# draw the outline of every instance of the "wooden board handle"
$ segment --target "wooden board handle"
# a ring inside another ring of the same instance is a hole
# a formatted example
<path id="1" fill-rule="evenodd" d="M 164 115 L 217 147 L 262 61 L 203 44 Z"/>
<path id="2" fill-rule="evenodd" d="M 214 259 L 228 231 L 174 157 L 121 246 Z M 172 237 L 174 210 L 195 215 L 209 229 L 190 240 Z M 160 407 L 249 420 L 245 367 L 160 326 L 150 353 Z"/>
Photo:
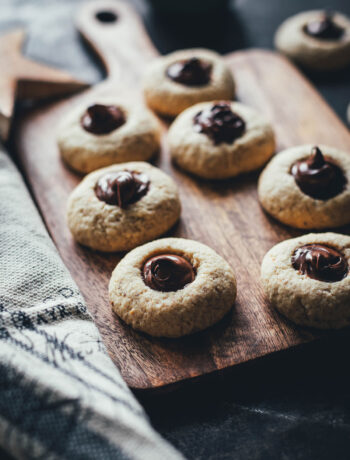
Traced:
<path id="1" fill-rule="evenodd" d="M 146 64 L 158 54 L 155 48 L 149 38 L 143 24 L 138 15 L 126 2 L 117 0 L 106 1 L 95 1 L 87 3 L 79 10 L 76 21 L 77 27 L 79 31 L 100 59 L 107 72 L 109 80 L 113 79 L 124 86 L 131 86 L 138 80 Z"/>

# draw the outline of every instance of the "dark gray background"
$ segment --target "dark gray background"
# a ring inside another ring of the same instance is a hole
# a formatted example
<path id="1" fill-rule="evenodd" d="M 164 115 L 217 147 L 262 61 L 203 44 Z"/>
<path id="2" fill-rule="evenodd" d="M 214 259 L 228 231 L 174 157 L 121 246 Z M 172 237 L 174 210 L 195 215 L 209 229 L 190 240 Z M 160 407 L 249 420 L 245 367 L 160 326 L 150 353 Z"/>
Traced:
<path id="1" fill-rule="evenodd" d="M 278 460 L 297 459 L 350 459 L 350 406 L 349 333 L 345 331 L 335 334 L 322 342 L 266 358 L 211 378 L 197 381 L 161 394 L 137 394 L 155 427 L 159 431 L 190 459 L 274 459 Z M 327 3 L 311 0 L 238 0 L 230 4 L 229 11 L 196 18 L 190 17 L 165 16 L 153 11 L 144 0 L 131 0 L 145 20 L 146 27 L 159 50 L 164 53 L 187 46 L 205 46 L 224 52 L 247 47 L 272 47 L 274 31 L 283 19 L 301 10 L 326 7 L 341 11 L 350 16 L 350 0 L 334 0 Z M 78 77 L 91 82 L 96 82 L 103 77 L 103 72 L 95 63 L 76 33 L 73 23 L 74 11 L 80 1 L 60 0 L 0 0 L 0 30 L 24 24 L 28 27 L 29 36 L 25 49 L 26 55 L 68 70 Z M 346 106 L 350 99 L 350 69 L 330 75 L 308 75 L 340 117 L 345 121 Z"/>

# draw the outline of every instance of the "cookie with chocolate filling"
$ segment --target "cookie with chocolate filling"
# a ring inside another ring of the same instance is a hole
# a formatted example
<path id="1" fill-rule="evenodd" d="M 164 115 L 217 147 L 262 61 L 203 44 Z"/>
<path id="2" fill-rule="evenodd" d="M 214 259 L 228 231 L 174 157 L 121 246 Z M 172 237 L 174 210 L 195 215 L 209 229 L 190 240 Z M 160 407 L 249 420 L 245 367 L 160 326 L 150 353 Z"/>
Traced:
<path id="1" fill-rule="evenodd" d="M 112 98 L 102 99 L 81 105 L 65 117 L 58 133 L 58 144 L 62 158 L 72 169 L 82 173 L 87 173 L 102 167 L 117 163 L 122 163 L 128 161 L 145 161 L 151 159 L 159 149 L 160 143 L 160 126 L 153 114 L 143 106 Z"/>
<path id="2" fill-rule="evenodd" d="M 242 104 L 229 101 L 213 101 L 197 104 L 189 108 L 179 115 L 169 129 L 168 138 L 172 158 L 182 169 L 201 177 L 211 179 L 222 179 L 231 177 L 260 168 L 267 162 L 274 152 L 275 148 L 274 134 L 271 126 L 265 118 L 255 110 Z"/>
<path id="3" fill-rule="evenodd" d="M 307 234 L 306 235 L 281 242 L 268 251 L 263 260 L 261 268 L 262 283 L 267 297 L 272 305 L 281 313 L 292 321 L 298 324 L 322 329 L 331 328 L 340 328 L 350 325 L 350 278 L 349 274 L 350 252 L 350 236 L 333 233 Z"/>
<path id="4" fill-rule="evenodd" d="M 350 62 L 350 19 L 341 14 L 328 11 L 316 10 L 314 11 L 303 12 L 289 18 L 281 24 L 276 33 L 275 38 L 275 44 L 276 48 L 290 58 L 304 66 L 317 70 L 335 70 L 347 66 Z"/>
<path id="5" fill-rule="evenodd" d="M 154 336 L 173 337 L 179 337 L 205 329 L 218 321 L 231 309 L 236 297 L 236 281 L 233 271 L 226 261 L 213 250 L 203 244 L 197 242 L 180 238 L 165 238 L 141 246 L 128 253 L 119 263 L 113 272 L 109 286 L 109 298 L 113 309 L 124 321 L 135 329 L 142 331 Z"/>
<path id="6" fill-rule="evenodd" d="M 322 145 L 317 146 L 303 145 L 282 151 L 273 158 L 263 171 L 259 179 L 258 192 L 260 202 L 264 209 L 275 218 L 285 224 L 302 229 L 320 229 L 338 227 L 350 223 L 350 155 L 337 149 Z"/>
<path id="7" fill-rule="evenodd" d="M 180 216 L 181 208 L 177 187 L 171 178 L 159 169 L 143 162 L 131 162 L 112 166 L 95 171 L 86 176 L 71 194 L 68 202 L 67 213 L 68 226 L 75 240 L 81 244 L 97 250 L 108 252 L 128 250 L 160 236 L 172 227 Z"/>
<path id="8" fill-rule="evenodd" d="M 195 103 L 217 99 L 233 99 L 235 90 L 234 80 L 230 71 L 217 53 L 203 49 L 189 49 L 172 53 L 156 59 L 148 68 L 143 81 L 144 93 L 148 106 L 158 113 L 167 116 L 175 116 Z"/>

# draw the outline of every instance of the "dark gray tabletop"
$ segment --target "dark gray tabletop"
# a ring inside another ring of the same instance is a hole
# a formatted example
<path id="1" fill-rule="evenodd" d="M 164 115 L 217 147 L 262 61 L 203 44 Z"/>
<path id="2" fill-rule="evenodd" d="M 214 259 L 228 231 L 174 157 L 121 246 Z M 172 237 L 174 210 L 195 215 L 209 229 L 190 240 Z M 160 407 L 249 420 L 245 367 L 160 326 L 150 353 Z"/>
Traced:
<path id="1" fill-rule="evenodd" d="M 306 459 L 350 459 L 350 369 L 349 364 L 350 334 L 345 330 L 318 343 L 281 353 L 229 371 L 221 375 L 197 381 L 161 394 L 137 394 L 156 429 L 190 459 Z M 229 11 L 195 19 L 155 13 L 144 0 L 131 0 L 144 19 L 150 35 L 161 52 L 192 46 L 203 46 L 226 52 L 248 47 L 272 48 L 275 28 L 288 16 L 302 10 L 326 7 L 341 11 L 350 16 L 350 0 L 330 0 L 328 4 L 314 0 L 237 0 L 231 4 Z M 3 30 L 23 24 L 28 26 L 29 37 L 26 47 L 26 54 L 41 61 L 69 70 L 78 77 L 93 83 L 103 78 L 103 74 L 85 48 L 73 26 L 73 11 L 80 1 L 62 0 L 0 0 L 0 29 Z M 330 75 L 307 75 L 338 114 L 345 121 L 346 107 L 350 99 L 350 69 Z"/>

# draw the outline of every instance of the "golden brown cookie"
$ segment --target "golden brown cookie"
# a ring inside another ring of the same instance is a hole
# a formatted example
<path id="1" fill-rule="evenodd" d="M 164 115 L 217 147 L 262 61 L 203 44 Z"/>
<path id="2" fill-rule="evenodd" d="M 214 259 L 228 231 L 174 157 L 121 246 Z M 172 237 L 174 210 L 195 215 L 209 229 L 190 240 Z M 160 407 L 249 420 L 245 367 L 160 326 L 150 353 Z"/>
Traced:
<path id="1" fill-rule="evenodd" d="M 283 53 L 290 58 L 307 67 L 317 70 L 334 70 L 347 66 L 350 62 L 350 19 L 339 13 L 330 13 L 320 10 L 311 11 L 303 12 L 289 18 L 281 24 L 276 33 L 275 38 L 275 46 Z"/>
<path id="2" fill-rule="evenodd" d="M 217 99 L 233 99 L 235 88 L 234 81 L 231 73 L 219 55 L 212 51 L 204 49 L 189 49 L 178 51 L 156 59 L 149 67 L 145 75 L 143 83 L 145 98 L 149 107 L 161 114 L 167 116 L 175 116 L 195 103 Z"/>
<path id="3" fill-rule="evenodd" d="M 234 274 L 228 263 L 213 250 L 203 244 L 194 241 L 178 238 L 168 238 L 157 240 L 137 248 L 126 255 L 116 267 L 112 275 L 109 286 L 109 297 L 113 310 L 128 324 L 134 328 L 154 336 L 178 337 L 202 330 L 212 325 L 221 319 L 231 309 L 236 297 L 236 282 Z"/>
<path id="4" fill-rule="evenodd" d="M 290 226 L 305 229 L 321 229 L 341 226 L 350 222 L 350 155 L 337 149 L 323 145 L 315 146 L 308 144 L 284 150 L 274 157 L 263 171 L 259 179 L 258 188 L 259 199 L 264 209 L 279 221 Z"/>
<path id="5" fill-rule="evenodd" d="M 331 328 L 339 328 L 350 325 L 350 278 L 349 274 L 350 252 L 350 236 L 333 233 L 323 233 L 318 234 L 310 234 L 281 242 L 272 248 L 264 257 L 261 268 L 262 283 L 267 297 L 274 307 L 290 320 L 298 324 L 322 329 Z"/>
<path id="6" fill-rule="evenodd" d="M 125 251 L 158 237 L 171 228 L 180 217 L 181 207 L 177 187 L 169 176 L 157 168 L 143 162 L 131 162 L 112 166 L 95 171 L 86 176 L 83 180 L 73 191 L 68 201 L 67 214 L 68 225 L 75 240 L 83 245 L 105 252 Z"/>
<path id="7" fill-rule="evenodd" d="M 160 142 L 160 127 L 158 121 L 151 112 L 141 105 L 134 104 L 117 98 L 100 98 L 92 103 L 82 105 L 65 116 L 58 135 L 58 143 L 62 158 L 72 169 L 82 173 L 87 173 L 102 167 L 108 166 L 112 164 L 130 161 L 147 161 L 159 150 Z"/>
<path id="8" fill-rule="evenodd" d="M 228 101 L 212 101 L 194 105 L 178 116 L 169 129 L 168 138 L 172 158 L 181 168 L 198 176 L 210 179 L 224 179 L 257 169 L 264 165 L 272 155 L 275 149 L 274 133 L 271 126 L 265 118 L 254 109 L 239 103 Z"/>

